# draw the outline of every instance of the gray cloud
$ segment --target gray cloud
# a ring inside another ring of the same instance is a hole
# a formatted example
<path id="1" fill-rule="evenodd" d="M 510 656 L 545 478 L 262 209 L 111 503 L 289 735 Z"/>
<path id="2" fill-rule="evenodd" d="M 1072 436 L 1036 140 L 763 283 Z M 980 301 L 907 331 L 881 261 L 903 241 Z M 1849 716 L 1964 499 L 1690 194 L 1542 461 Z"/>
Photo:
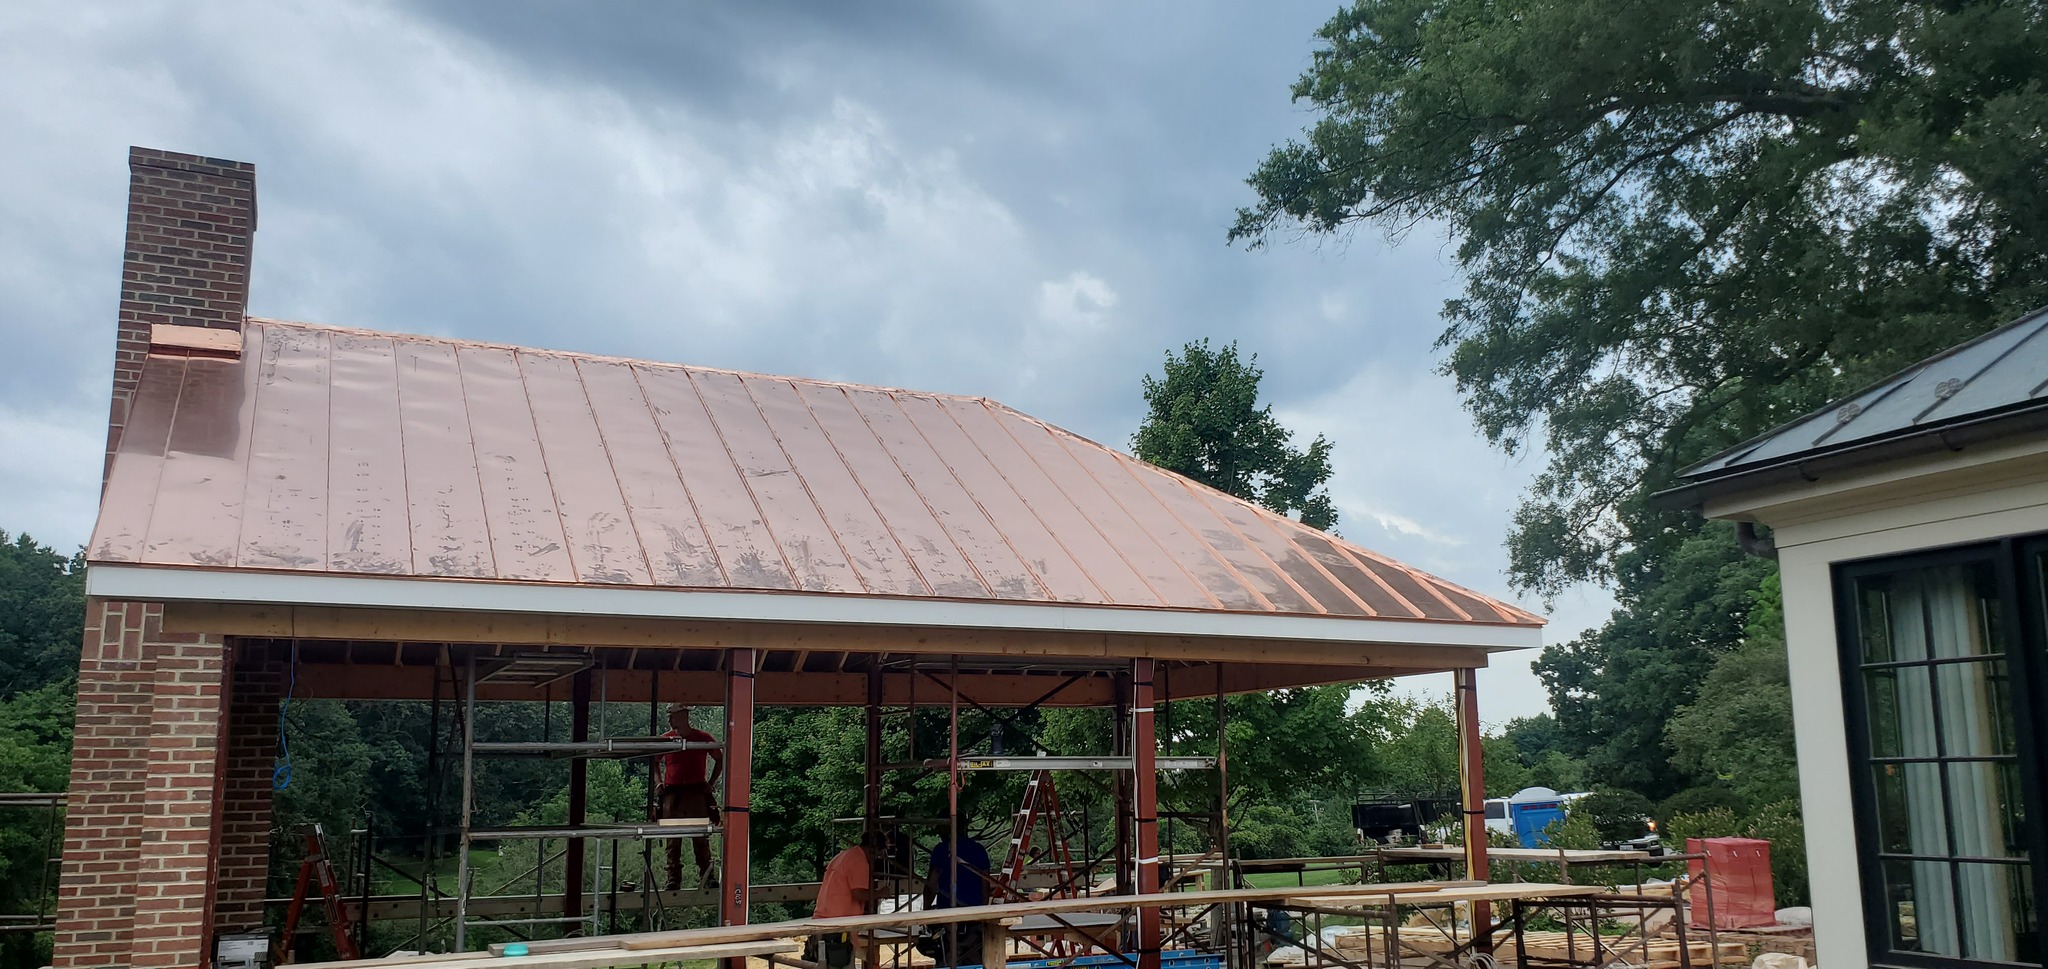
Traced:
<path id="1" fill-rule="evenodd" d="M 1454 286 L 1436 238 L 1389 247 L 1376 235 L 1246 253 L 1222 242 L 1251 165 L 1308 119 L 1286 96 L 1333 4 L 757 4 L 358 3 L 324 5 L 12 3 L 0 20 L 0 125 L 17 149 L 0 155 L 0 471 L 0 526 L 68 546 L 83 542 L 92 519 L 110 359 L 128 143 L 195 151 L 256 162 L 262 203 L 251 311 L 259 314 L 986 395 L 1119 447 L 1141 416 L 1137 377 L 1189 339 L 1238 340 L 1266 366 L 1268 394 L 1291 422 L 1335 441 L 1347 536 L 1486 592 L 1505 594 L 1499 538 L 1526 472 L 1478 443 L 1446 383 L 1431 373 L 1437 307 Z M 1489 717 L 1528 713 L 1542 705 L 1525 674 L 1508 673 L 1489 699 Z"/>

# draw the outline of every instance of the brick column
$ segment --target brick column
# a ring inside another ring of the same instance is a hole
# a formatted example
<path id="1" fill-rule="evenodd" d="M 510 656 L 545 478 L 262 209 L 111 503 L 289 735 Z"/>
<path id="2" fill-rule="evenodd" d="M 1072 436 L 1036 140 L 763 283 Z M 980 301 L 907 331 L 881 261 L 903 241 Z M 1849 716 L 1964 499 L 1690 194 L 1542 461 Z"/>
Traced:
<path id="1" fill-rule="evenodd" d="M 80 673 L 54 951 L 55 969 L 99 969 L 127 964 L 130 951 L 152 701 L 151 675 L 142 644 L 147 607 L 140 603 L 88 601 Z"/>
<path id="2" fill-rule="evenodd" d="M 206 964 L 214 897 L 215 859 L 219 846 L 227 654 L 219 637 L 162 632 L 160 606 L 95 600 L 89 604 L 86 642 L 81 668 L 71 790 L 54 957 L 57 969 L 120 966 L 190 969 Z"/>
<path id="3" fill-rule="evenodd" d="M 227 734 L 225 695 L 228 655 L 219 637 L 151 633 L 152 621 L 145 624 L 145 650 L 153 653 L 154 690 L 142 831 L 138 869 L 134 942 L 130 965 L 136 969 L 189 969 L 207 964 L 220 836 L 220 810 L 225 777 L 223 749 Z"/>
<path id="4" fill-rule="evenodd" d="M 284 663 L 261 652 L 261 647 L 244 646 L 236 652 L 228 714 L 228 733 L 224 751 L 225 776 L 221 812 L 221 828 L 214 924 L 221 931 L 243 931 L 263 925 L 271 847 L 273 771 L 277 749 L 279 704 L 284 689 Z"/>

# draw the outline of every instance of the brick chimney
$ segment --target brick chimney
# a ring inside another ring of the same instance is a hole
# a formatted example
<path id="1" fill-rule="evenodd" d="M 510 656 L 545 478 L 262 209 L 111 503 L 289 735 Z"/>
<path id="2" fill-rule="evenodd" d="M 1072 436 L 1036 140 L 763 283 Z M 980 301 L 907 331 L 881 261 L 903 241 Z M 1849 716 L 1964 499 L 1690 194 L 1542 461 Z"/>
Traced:
<path id="1" fill-rule="evenodd" d="M 180 326 L 240 332 L 246 316 L 251 246 L 257 218 L 253 164 L 140 147 L 130 148 L 131 177 L 107 455 L 107 470 L 120 440 L 155 326 Z M 207 340 L 176 340 L 170 342 L 206 345 Z"/>

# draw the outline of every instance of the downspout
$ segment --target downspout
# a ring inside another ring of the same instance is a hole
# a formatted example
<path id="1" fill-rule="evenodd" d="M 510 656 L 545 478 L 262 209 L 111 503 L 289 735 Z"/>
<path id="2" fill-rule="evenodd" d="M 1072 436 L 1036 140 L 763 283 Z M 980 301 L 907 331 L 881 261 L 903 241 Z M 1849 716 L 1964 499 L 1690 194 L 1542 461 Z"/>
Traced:
<path id="1" fill-rule="evenodd" d="M 1747 521 L 1737 521 L 1735 536 L 1741 548 L 1751 555 L 1776 561 L 1778 555 L 1778 550 L 1773 537 L 1759 535 L 1756 523 Z"/>

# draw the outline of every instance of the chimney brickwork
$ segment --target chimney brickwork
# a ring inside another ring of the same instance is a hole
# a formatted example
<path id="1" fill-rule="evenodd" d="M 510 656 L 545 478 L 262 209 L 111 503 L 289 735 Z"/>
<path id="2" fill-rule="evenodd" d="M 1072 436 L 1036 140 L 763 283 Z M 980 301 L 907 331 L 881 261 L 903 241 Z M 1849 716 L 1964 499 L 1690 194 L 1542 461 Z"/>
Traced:
<path id="1" fill-rule="evenodd" d="M 78 684 L 71 776 L 52 964 L 59 969 L 105 969 L 116 966 L 179 969 L 208 965 L 216 917 L 241 926 L 260 922 L 270 820 L 266 747 L 275 745 L 276 670 L 260 662 L 235 670 L 233 644 L 218 636 L 164 630 L 162 605 L 91 598 L 88 604 Z M 157 324 L 238 330 L 244 325 L 256 207 L 252 164 L 134 147 L 106 463 L 111 468 Z"/>
<path id="2" fill-rule="evenodd" d="M 256 227 L 255 169 L 251 164 L 135 146 L 129 150 L 130 186 L 107 454 L 109 470 L 148 351 L 152 324 L 168 324 L 240 330 L 246 317 L 252 237 Z"/>

